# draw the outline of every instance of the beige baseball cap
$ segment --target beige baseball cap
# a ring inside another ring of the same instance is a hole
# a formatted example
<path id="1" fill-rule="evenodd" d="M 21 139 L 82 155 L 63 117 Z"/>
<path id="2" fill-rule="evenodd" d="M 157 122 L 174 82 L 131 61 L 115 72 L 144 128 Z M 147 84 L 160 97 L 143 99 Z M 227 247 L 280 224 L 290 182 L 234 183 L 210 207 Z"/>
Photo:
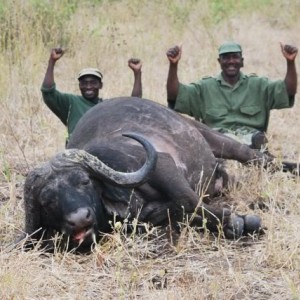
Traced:
<path id="1" fill-rule="evenodd" d="M 82 69 L 79 73 L 78 76 L 78 80 L 82 77 L 87 75 L 91 75 L 96 77 L 100 79 L 102 82 L 103 77 L 102 73 L 96 68 L 84 68 L 86 69 Z"/>

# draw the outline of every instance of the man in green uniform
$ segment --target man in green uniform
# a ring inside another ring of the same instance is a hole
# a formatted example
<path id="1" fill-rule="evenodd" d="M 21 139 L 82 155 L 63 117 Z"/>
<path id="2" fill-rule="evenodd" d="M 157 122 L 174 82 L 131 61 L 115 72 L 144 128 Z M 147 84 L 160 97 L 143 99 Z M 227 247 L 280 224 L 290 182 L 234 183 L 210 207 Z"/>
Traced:
<path id="1" fill-rule="evenodd" d="M 103 76 L 99 70 L 95 68 L 88 68 L 81 70 L 78 76 L 79 84 L 79 88 L 81 92 L 81 96 L 67 93 L 62 93 L 56 89 L 56 85 L 54 79 L 54 68 L 56 61 L 60 59 L 64 54 L 64 50 L 60 48 L 53 48 L 51 51 L 47 69 L 41 89 L 44 102 L 50 109 L 62 122 L 67 127 L 68 133 L 68 138 L 70 137 L 79 119 L 91 108 L 98 103 L 103 102 L 102 98 L 99 98 L 99 91 L 103 85 Z M 132 58 L 128 62 L 128 66 L 134 71 L 134 83 L 132 93 L 131 95 L 137 97 L 142 97 L 141 69 L 142 65 L 141 60 Z"/>
<path id="2" fill-rule="evenodd" d="M 215 77 L 206 77 L 194 83 L 187 85 L 180 83 L 177 75 L 178 63 L 181 57 L 182 51 L 181 47 L 177 46 L 170 48 L 166 54 L 169 60 L 169 70 L 167 82 L 167 94 L 169 107 L 181 113 L 187 114 L 204 123 L 210 127 L 254 148 L 259 149 L 265 146 L 267 141 L 265 133 L 267 131 L 270 113 L 270 109 L 278 109 L 289 108 L 294 105 L 294 100 L 297 89 L 297 76 L 295 64 L 295 60 L 298 50 L 295 46 L 280 44 L 282 53 L 287 63 L 287 72 L 284 80 L 280 80 L 272 81 L 267 78 L 243 74 L 240 70 L 244 65 L 241 46 L 234 42 L 226 42 L 219 47 L 219 55 L 218 59 L 221 69 L 221 73 Z"/>

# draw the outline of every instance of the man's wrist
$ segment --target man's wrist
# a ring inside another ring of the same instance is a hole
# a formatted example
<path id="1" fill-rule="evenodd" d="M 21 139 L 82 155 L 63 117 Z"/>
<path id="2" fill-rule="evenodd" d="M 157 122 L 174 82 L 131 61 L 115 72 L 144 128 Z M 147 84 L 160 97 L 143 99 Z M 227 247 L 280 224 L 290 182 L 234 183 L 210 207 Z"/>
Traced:
<path id="1" fill-rule="evenodd" d="M 56 62 L 57 61 L 52 58 L 50 58 L 48 62 L 48 65 L 50 65 L 54 66 Z"/>
<path id="2" fill-rule="evenodd" d="M 295 59 L 291 60 L 290 59 L 286 59 L 288 65 L 294 65 L 295 63 Z"/>

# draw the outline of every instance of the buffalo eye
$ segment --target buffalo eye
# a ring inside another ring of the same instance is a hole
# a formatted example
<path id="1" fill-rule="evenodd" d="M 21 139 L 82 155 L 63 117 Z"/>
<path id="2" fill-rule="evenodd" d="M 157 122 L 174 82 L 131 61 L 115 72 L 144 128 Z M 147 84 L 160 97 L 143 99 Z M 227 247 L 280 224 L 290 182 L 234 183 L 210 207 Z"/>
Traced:
<path id="1" fill-rule="evenodd" d="M 85 178 L 87 179 L 83 179 L 81 182 L 81 185 L 88 185 L 90 183 L 90 179 L 89 178 Z"/>
<path id="2" fill-rule="evenodd" d="M 58 204 L 58 203 L 57 199 L 48 199 L 42 198 L 40 201 L 41 204 L 44 209 L 51 210 L 55 210 L 57 208 Z"/>
<path id="3" fill-rule="evenodd" d="M 70 180 L 71 185 L 76 186 L 84 186 L 90 184 L 90 179 L 88 175 L 84 173 L 75 173 L 71 174 L 69 181 Z"/>
<path id="4" fill-rule="evenodd" d="M 58 207 L 58 198 L 57 194 L 51 191 L 47 190 L 46 190 L 42 192 L 40 196 L 40 203 L 43 208 L 54 210 Z"/>

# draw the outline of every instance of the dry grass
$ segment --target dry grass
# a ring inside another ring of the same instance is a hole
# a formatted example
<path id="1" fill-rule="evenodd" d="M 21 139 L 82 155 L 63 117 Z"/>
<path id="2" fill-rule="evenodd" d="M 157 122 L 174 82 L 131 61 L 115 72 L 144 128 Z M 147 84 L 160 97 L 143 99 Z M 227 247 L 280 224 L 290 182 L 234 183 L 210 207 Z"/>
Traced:
<path id="1" fill-rule="evenodd" d="M 259 169 L 242 167 L 234 162 L 231 169 L 239 179 L 239 185 L 234 185 L 228 194 L 228 205 L 243 213 L 256 213 L 262 216 L 264 224 L 268 229 L 264 237 L 235 241 L 230 241 L 197 232 L 187 227 L 178 238 L 177 242 L 172 244 L 163 231 L 155 230 L 150 234 L 126 237 L 119 232 L 107 236 L 106 241 L 98 245 L 93 254 L 80 256 L 69 253 L 44 254 L 39 248 L 26 253 L 18 249 L 10 250 L 7 246 L 22 229 L 24 216 L 22 188 L 27 171 L 45 160 L 64 147 L 65 132 L 63 126 L 42 103 L 39 89 L 46 67 L 51 46 L 61 45 L 68 48 L 67 54 L 57 63 L 56 78 L 58 88 L 63 91 L 78 92 L 76 74 L 84 66 L 98 66 L 104 72 L 104 87 L 102 94 L 104 98 L 130 94 L 133 78 L 126 61 L 133 55 L 143 59 L 143 75 L 144 97 L 166 104 L 165 86 L 168 67 L 165 51 L 176 43 L 183 43 L 183 54 L 180 66 L 180 79 L 184 82 L 189 82 L 202 76 L 218 73 L 216 46 L 225 40 L 233 38 L 241 43 L 244 49 L 245 73 L 253 72 L 276 79 L 284 77 L 286 65 L 279 48 L 280 41 L 297 45 L 300 27 L 298 16 L 300 1 L 251 1 L 252 8 L 243 1 L 186 1 L 92 1 L 81 1 L 81 7 L 64 20 L 63 27 L 67 34 L 63 35 L 53 20 L 48 41 L 42 35 L 42 21 L 40 16 L 29 9 L 29 1 L 14 0 L 10 8 L 11 19 L 6 29 L 18 36 L 14 45 L 1 50 L 0 104 L 2 115 L 0 122 L 0 299 L 282 299 L 300 299 L 300 191 L 299 178 L 293 178 L 282 172 L 272 174 Z M 297 95 L 295 108 L 272 113 L 269 134 L 271 151 L 279 157 L 299 161 L 300 142 L 298 138 L 300 108 Z M 58 13 L 69 1 L 53 2 Z"/>

